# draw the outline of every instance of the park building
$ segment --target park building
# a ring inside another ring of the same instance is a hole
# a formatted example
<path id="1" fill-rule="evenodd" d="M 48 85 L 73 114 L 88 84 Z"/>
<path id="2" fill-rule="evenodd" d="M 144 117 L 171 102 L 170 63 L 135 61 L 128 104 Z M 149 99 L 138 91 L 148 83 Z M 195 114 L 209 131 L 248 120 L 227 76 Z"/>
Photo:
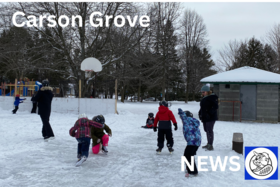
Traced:
<path id="1" fill-rule="evenodd" d="M 201 79 L 201 83 L 205 84 L 209 83 L 211 86 L 214 93 L 218 95 L 219 99 L 218 119 L 222 121 L 252 121 L 261 122 L 276 123 L 280 122 L 280 74 L 278 74 L 255 68 L 246 66 L 243 67 L 217 74 Z"/>

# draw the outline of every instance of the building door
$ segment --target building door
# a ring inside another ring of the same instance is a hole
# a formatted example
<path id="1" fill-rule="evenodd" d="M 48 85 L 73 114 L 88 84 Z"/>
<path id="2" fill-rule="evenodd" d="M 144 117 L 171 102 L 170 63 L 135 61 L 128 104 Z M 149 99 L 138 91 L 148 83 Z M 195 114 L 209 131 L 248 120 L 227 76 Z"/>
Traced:
<path id="1" fill-rule="evenodd" d="M 241 85 L 240 90 L 240 100 L 242 103 L 242 120 L 256 120 L 256 114 L 257 94 L 256 85 Z"/>

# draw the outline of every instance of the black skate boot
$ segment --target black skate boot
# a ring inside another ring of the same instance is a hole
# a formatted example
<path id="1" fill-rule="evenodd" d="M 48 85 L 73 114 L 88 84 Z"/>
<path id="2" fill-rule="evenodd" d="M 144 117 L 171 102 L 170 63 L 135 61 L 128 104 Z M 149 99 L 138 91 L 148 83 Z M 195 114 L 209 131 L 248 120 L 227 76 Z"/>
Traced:
<path id="1" fill-rule="evenodd" d="M 168 149 L 171 155 L 173 153 L 174 149 L 172 147 L 168 147 Z"/>
<path id="2" fill-rule="evenodd" d="M 208 144 L 204 145 L 206 146 L 202 146 L 203 149 L 207 149 Z"/>
<path id="3" fill-rule="evenodd" d="M 206 151 L 210 151 L 214 150 L 213 146 L 209 144 L 208 145 L 206 149 Z"/>
<path id="4" fill-rule="evenodd" d="M 162 149 L 163 148 L 160 148 L 156 149 L 157 154 L 160 154 Z"/>

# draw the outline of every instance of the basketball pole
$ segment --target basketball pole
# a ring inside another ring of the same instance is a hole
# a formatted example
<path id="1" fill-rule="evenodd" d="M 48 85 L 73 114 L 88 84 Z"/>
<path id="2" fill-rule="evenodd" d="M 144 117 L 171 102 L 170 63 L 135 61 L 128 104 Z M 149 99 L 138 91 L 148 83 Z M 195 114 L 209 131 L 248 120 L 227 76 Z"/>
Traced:
<path id="1" fill-rule="evenodd" d="M 14 97 L 16 97 L 17 91 L 17 79 L 15 79 L 15 86 L 14 93 Z M 10 94 L 11 92 L 13 90 L 10 90 Z"/>

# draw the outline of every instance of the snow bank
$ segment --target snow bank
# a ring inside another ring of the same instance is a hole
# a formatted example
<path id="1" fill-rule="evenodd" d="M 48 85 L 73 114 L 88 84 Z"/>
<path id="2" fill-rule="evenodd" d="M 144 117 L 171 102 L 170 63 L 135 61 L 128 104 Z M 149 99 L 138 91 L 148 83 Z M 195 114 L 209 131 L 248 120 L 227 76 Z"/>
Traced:
<path id="1" fill-rule="evenodd" d="M 52 112 L 65 113 L 79 114 L 80 113 L 87 113 L 85 114 L 94 113 L 107 114 L 116 112 L 115 111 L 115 100 L 113 99 L 104 99 L 82 98 L 81 99 L 75 98 L 66 98 L 54 97 L 52 103 Z M 7 96 L 5 97 L 0 97 L 0 107 L 4 110 L 12 110 L 14 107 L 13 102 L 14 104 L 14 97 Z M 31 97 L 23 97 L 27 99 L 22 103 L 19 106 L 19 110 L 17 111 L 31 111 L 32 107 Z"/>

